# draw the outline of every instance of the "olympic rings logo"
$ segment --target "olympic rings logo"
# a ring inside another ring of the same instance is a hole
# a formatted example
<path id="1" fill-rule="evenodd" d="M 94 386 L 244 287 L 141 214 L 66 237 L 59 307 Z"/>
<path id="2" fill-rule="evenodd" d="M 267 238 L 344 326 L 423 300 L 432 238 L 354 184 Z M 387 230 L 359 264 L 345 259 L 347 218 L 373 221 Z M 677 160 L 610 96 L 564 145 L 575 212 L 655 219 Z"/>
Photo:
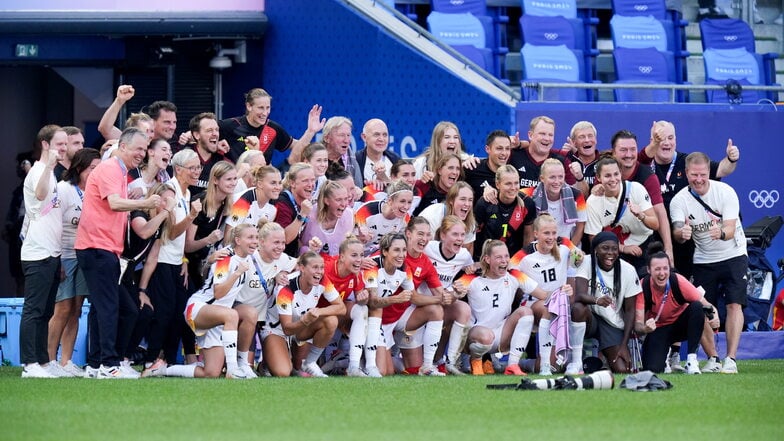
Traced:
<path id="1" fill-rule="evenodd" d="M 753 190 L 749 192 L 748 197 L 749 201 L 757 208 L 771 208 L 778 202 L 779 198 L 779 192 L 776 190 L 766 191 L 768 190 Z"/>

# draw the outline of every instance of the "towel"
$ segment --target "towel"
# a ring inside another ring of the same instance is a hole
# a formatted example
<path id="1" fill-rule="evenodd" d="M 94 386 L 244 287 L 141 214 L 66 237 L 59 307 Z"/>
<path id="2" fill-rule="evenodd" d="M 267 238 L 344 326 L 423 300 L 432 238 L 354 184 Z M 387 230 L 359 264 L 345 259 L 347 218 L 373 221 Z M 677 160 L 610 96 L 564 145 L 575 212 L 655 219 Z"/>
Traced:
<path id="1" fill-rule="evenodd" d="M 546 303 L 548 310 L 552 316 L 549 332 L 554 337 L 557 364 L 562 365 L 568 358 L 569 352 L 571 349 L 569 337 L 570 307 L 568 296 L 562 292 L 559 288 L 552 293 Z"/>
<path id="2" fill-rule="evenodd" d="M 573 190 L 570 186 L 564 185 L 561 190 L 560 200 L 563 208 L 564 216 L 564 222 L 568 224 L 576 223 L 578 219 L 576 202 L 575 202 Z M 537 208 L 537 213 L 547 212 L 548 202 L 543 183 L 539 183 L 533 192 L 532 197 Z"/>

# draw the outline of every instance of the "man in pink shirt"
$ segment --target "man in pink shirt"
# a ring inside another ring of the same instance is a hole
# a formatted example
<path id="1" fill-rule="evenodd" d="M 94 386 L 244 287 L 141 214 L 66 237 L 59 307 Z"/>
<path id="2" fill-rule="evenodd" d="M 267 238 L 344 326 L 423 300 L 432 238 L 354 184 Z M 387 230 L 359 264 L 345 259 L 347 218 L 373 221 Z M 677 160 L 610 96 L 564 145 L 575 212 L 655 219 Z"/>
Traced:
<path id="1" fill-rule="evenodd" d="M 123 249 L 126 228 L 128 223 L 127 212 L 138 209 L 156 208 L 162 201 L 156 194 L 147 199 L 133 200 L 127 198 L 127 170 L 139 166 L 143 160 L 148 146 L 148 139 L 145 133 L 135 128 L 127 128 L 121 135 L 117 154 L 97 166 L 88 179 L 83 200 L 83 212 L 78 227 L 75 246 L 78 262 L 84 273 L 90 294 L 91 307 L 90 316 L 90 353 L 88 357 L 92 375 L 97 378 L 136 378 L 132 374 L 120 369 L 120 358 L 116 350 L 116 342 L 119 311 L 119 286 L 120 268 L 119 257 Z"/>

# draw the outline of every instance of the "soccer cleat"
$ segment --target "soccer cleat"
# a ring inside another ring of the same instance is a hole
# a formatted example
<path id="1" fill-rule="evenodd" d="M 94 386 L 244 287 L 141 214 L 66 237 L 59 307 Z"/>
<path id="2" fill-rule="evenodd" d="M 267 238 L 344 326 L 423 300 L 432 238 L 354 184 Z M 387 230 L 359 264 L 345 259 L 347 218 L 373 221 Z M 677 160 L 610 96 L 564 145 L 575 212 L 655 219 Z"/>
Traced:
<path id="1" fill-rule="evenodd" d="M 509 375 L 524 376 L 528 375 L 516 364 L 511 364 L 506 367 L 504 371 L 504 375 Z"/>
<path id="2" fill-rule="evenodd" d="M 22 372 L 21 377 L 24 378 L 56 378 L 49 371 L 49 370 L 43 367 L 38 363 L 31 363 L 25 365 Z"/>
<path id="3" fill-rule="evenodd" d="M 227 379 L 231 379 L 242 380 L 251 379 L 253 378 L 247 376 L 245 371 L 238 366 L 237 368 L 231 370 L 226 372 L 225 377 Z"/>
<path id="4" fill-rule="evenodd" d="M 302 371 L 309 374 L 313 377 L 320 378 L 326 378 L 328 377 L 315 362 L 311 363 L 302 363 Z"/>
<path id="5" fill-rule="evenodd" d="M 238 367 L 245 375 L 248 379 L 253 379 L 258 378 L 258 376 L 251 366 L 249 364 L 245 363 L 238 363 Z"/>
<path id="6" fill-rule="evenodd" d="M 432 367 L 427 368 L 423 366 L 419 369 L 418 374 L 420 376 L 431 376 L 442 377 L 446 376 L 446 374 L 442 372 L 440 372 L 437 368 L 430 366 Z"/>
<path id="7" fill-rule="evenodd" d="M 372 366 L 374 367 L 366 367 L 365 372 L 366 372 L 368 377 L 375 378 L 382 378 L 382 375 L 379 370 L 376 366 Z"/>
<path id="8" fill-rule="evenodd" d="M 680 355 L 678 352 L 670 352 L 667 358 L 666 362 L 665 373 L 677 373 L 682 373 L 686 371 L 681 364 Z M 667 370 L 669 367 L 669 372 Z"/>
<path id="9" fill-rule="evenodd" d="M 484 360 L 482 365 L 483 371 L 485 375 L 494 375 L 496 372 L 494 368 L 493 363 L 491 360 Z"/>
<path id="10" fill-rule="evenodd" d="M 99 379 L 137 379 L 138 377 L 124 371 L 118 366 L 107 366 L 101 365 L 98 371 L 96 378 Z"/>
<path id="11" fill-rule="evenodd" d="M 364 377 L 368 377 L 368 375 L 358 367 L 352 367 L 347 370 L 346 375 L 350 377 L 360 377 L 360 378 Z"/>
<path id="12" fill-rule="evenodd" d="M 63 366 L 61 364 L 61 368 L 65 371 L 69 373 L 74 377 L 85 377 L 85 370 L 81 368 L 70 360 L 69 360 L 67 364 Z"/>
<path id="13" fill-rule="evenodd" d="M 552 368 L 550 364 L 540 363 L 540 368 L 539 375 L 542 376 L 551 376 L 552 374 Z"/>
<path id="14" fill-rule="evenodd" d="M 484 369 L 483 368 L 483 364 L 481 359 L 471 359 L 470 362 L 472 375 L 476 375 L 478 376 L 485 375 Z"/>
<path id="15" fill-rule="evenodd" d="M 161 359 L 157 359 L 152 365 L 144 369 L 140 377 L 153 377 L 164 376 L 166 371 L 167 365 L 165 361 Z"/>
<path id="16" fill-rule="evenodd" d="M 444 366 L 447 373 L 451 375 L 455 375 L 460 376 L 465 375 L 458 367 L 453 364 L 447 362 Z"/>
<path id="17" fill-rule="evenodd" d="M 722 367 L 720 361 L 715 355 L 714 357 L 710 357 L 703 367 L 702 367 L 701 371 L 705 373 L 719 373 Z"/>
<path id="18" fill-rule="evenodd" d="M 685 368 L 686 373 L 692 375 L 696 374 L 700 374 L 702 373 L 699 367 L 699 364 L 696 359 L 692 360 L 687 360 L 686 365 L 686 370 Z"/>
<path id="19" fill-rule="evenodd" d="M 724 374 L 737 374 L 738 372 L 736 361 L 729 357 L 726 357 L 723 364 L 721 369 L 720 372 Z"/>
<path id="20" fill-rule="evenodd" d="M 583 370 L 583 363 L 581 362 L 571 362 L 566 365 L 565 375 L 580 375 L 584 373 Z"/>
<path id="21" fill-rule="evenodd" d="M 62 368 L 62 367 L 56 360 L 52 360 L 47 364 L 46 369 L 52 376 L 56 378 L 60 378 L 73 377 L 71 373 Z"/>

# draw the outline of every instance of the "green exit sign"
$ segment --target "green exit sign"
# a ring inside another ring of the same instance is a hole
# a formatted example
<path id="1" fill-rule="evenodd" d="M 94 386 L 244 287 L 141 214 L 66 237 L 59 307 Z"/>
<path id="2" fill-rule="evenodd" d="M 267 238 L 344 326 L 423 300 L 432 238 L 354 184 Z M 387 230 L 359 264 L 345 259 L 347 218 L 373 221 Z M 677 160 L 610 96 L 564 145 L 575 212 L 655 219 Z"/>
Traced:
<path id="1" fill-rule="evenodd" d="M 16 57 L 25 58 L 38 57 L 39 52 L 37 44 L 16 44 Z"/>

